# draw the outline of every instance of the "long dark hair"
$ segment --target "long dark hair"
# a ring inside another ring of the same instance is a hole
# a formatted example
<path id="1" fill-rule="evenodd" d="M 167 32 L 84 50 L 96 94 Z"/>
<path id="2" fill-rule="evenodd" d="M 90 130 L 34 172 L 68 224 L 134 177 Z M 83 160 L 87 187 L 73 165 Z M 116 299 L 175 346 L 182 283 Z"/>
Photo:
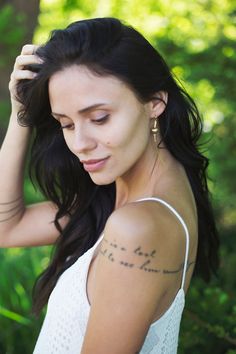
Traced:
<path id="1" fill-rule="evenodd" d="M 78 158 L 69 151 L 58 123 L 51 115 L 48 91 L 48 80 L 54 73 L 72 65 L 85 65 L 94 73 L 101 76 L 112 75 L 120 79 L 128 85 L 142 102 L 148 102 L 157 91 L 168 91 L 168 102 L 165 110 L 159 120 L 162 139 L 170 153 L 184 166 L 194 194 L 198 215 L 199 241 L 195 274 L 199 274 L 207 281 L 218 266 L 218 252 L 219 243 L 207 187 L 206 172 L 209 160 L 199 152 L 198 142 L 202 131 L 202 123 L 195 103 L 173 77 L 167 65 L 161 56 L 141 34 L 131 27 L 114 18 L 99 18 L 75 22 L 63 30 L 55 30 L 46 44 L 37 49 L 38 56 L 42 58 L 43 63 L 29 68 L 39 73 L 35 79 L 21 81 L 18 86 L 18 95 L 24 107 L 18 116 L 20 124 L 34 127 L 35 135 L 32 144 L 30 166 L 30 174 L 32 181 L 36 181 L 45 197 L 55 203 L 58 209 L 54 222 L 60 234 L 57 240 L 49 266 L 39 277 L 34 287 L 34 298 L 33 313 L 38 314 L 46 303 L 60 275 L 69 267 L 88 249 L 93 246 L 104 228 L 107 219 L 114 209 L 115 197 L 115 184 L 98 186 L 93 183 L 88 174 L 84 171 Z M 60 217 L 69 216 L 69 222 L 63 230 L 60 225 Z"/>

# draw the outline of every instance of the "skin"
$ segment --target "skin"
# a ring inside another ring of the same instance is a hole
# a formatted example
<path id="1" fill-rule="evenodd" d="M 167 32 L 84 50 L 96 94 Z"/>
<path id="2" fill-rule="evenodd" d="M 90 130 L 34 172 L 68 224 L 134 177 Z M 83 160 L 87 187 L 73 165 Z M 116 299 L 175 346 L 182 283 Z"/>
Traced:
<path id="1" fill-rule="evenodd" d="M 195 206 L 190 186 L 183 168 L 171 155 L 167 149 L 158 149 L 151 133 L 152 117 L 159 117 L 166 105 L 155 98 L 144 104 L 139 101 L 131 89 L 118 79 L 112 76 L 102 77 L 95 75 L 83 66 L 72 66 L 52 75 L 49 81 L 49 95 L 53 118 L 58 120 L 62 127 L 65 140 L 69 148 L 80 160 L 99 159 L 109 157 L 105 165 L 97 171 L 89 173 L 92 180 L 99 185 L 107 184 L 116 181 L 116 207 L 106 223 L 102 241 L 95 253 L 87 276 L 87 291 L 91 309 L 81 354 L 99 353 L 129 354 L 139 352 L 150 324 L 161 316 L 168 308 L 179 290 L 182 276 L 186 244 L 182 226 L 168 209 L 158 204 L 149 201 L 134 203 L 139 197 L 158 196 L 168 201 L 177 209 L 187 222 L 191 237 L 190 243 L 191 251 L 188 259 L 185 292 L 187 290 L 191 277 L 195 260 L 197 232 Z M 166 103 L 167 94 L 159 91 L 154 97 L 161 97 Z M 98 122 L 108 115 L 108 119 Z M 119 339 L 117 335 L 117 328 L 119 328 Z M 93 106 L 101 103 L 98 108 Z"/>
<path id="2" fill-rule="evenodd" d="M 52 114 L 62 124 L 65 140 L 70 150 L 81 160 L 98 159 L 110 156 L 105 166 L 101 170 L 89 173 L 92 180 L 97 184 L 107 184 L 116 181 L 117 199 L 117 206 L 127 203 L 139 194 L 143 194 L 144 187 L 149 182 L 150 174 L 157 156 L 157 149 L 153 141 L 150 137 L 150 131 L 152 122 L 151 118 L 159 116 L 166 106 L 161 102 L 154 100 L 144 104 L 139 101 L 134 94 L 125 84 L 115 77 L 102 77 L 96 76 L 83 66 L 72 66 L 54 74 L 49 81 L 49 92 Z M 99 102 L 104 104 L 83 113 L 78 112 Z M 106 116 L 110 117 L 99 123 L 95 121 Z M 157 95 L 167 98 L 164 92 Z"/>
<path id="3" fill-rule="evenodd" d="M 102 238 L 94 253 L 88 272 L 87 281 L 87 296 L 91 306 L 87 328 L 81 354 L 133 354 L 140 350 L 149 326 L 168 309 L 180 288 L 186 244 L 183 228 L 170 211 L 159 203 L 148 201 L 136 203 L 137 198 L 155 196 L 167 201 L 176 209 L 186 222 L 190 238 L 188 262 L 184 291 L 187 291 L 192 275 L 197 249 L 197 214 L 193 195 L 184 169 L 172 156 L 167 149 L 156 149 L 160 137 L 155 145 L 151 131 L 153 117 L 159 117 L 165 108 L 163 102 L 153 99 L 143 105 L 125 84 L 113 77 L 97 77 L 84 67 L 69 67 L 53 75 L 49 82 L 49 90 L 51 107 L 55 117 L 67 129 L 62 129 L 68 146 L 79 159 L 97 159 L 109 156 L 107 163 L 98 171 L 89 173 L 94 182 L 101 185 L 115 181 L 117 191 L 115 209 L 107 221 Z M 24 69 L 25 65 L 40 62 L 35 53 L 35 46 L 26 45 L 16 61 L 9 86 L 11 94 L 12 110 L 8 132 L 0 153 L 2 186 L 1 195 L 1 213 L 2 219 L 8 218 L 18 204 L 17 200 L 23 193 L 21 177 L 30 131 L 17 125 L 17 113 L 21 107 L 15 96 L 15 86 L 20 79 L 34 79 L 33 73 Z M 0 224 L 0 247 L 34 246 L 54 244 L 59 234 L 52 222 L 58 209 L 50 202 L 44 202 L 25 207 L 22 202 L 22 212 Z M 89 111 L 77 113 L 87 107 L 101 102 L 106 104 Z M 104 117 L 109 112 L 110 118 L 102 124 L 93 121 Z M 167 94 L 158 91 L 155 95 L 167 101 Z M 68 220 L 61 218 L 62 227 L 66 226 Z"/>
<path id="4" fill-rule="evenodd" d="M 54 244 L 59 235 L 58 231 L 52 221 L 55 219 L 57 208 L 53 203 L 49 201 L 26 206 L 24 202 L 24 190 L 23 186 L 26 155 L 29 148 L 29 140 L 32 133 L 30 128 L 20 126 L 17 121 L 18 112 L 22 108 L 20 102 L 17 100 L 16 87 L 19 81 L 23 79 L 27 80 L 31 80 L 36 76 L 33 72 L 24 69 L 27 65 L 41 63 L 41 60 L 34 54 L 38 46 L 28 44 L 23 47 L 21 52 L 15 61 L 9 84 L 10 95 L 12 107 L 7 132 L 0 150 L 0 163 L 1 167 L 0 182 L 0 248 L 23 247 L 28 247 Z M 68 222 L 68 218 L 63 217 L 60 221 L 63 228 Z"/>

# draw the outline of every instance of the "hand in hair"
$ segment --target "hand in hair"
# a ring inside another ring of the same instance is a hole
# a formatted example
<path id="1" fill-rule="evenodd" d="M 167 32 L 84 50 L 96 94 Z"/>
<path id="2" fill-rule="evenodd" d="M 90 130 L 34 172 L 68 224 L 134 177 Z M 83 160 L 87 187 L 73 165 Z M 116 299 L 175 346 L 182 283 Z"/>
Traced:
<path id="1" fill-rule="evenodd" d="M 12 107 L 12 111 L 16 113 L 20 110 L 21 106 L 21 104 L 17 96 L 17 89 L 16 91 L 17 84 L 19 80 L 28 80 L 33 79 L 35 78 L 37 74 L 31 70 L 30 69 L 30 65 L 38 64 L 42 63 L 41 59 L 36 55 L 34 54 L 38 46 L 32 44 L 28 44 L 23 46 L 22 50 L 20 55 L 16 58 L 14 66 L 13 71 L 10 78 L 9 87 L 11 99 Z"/>

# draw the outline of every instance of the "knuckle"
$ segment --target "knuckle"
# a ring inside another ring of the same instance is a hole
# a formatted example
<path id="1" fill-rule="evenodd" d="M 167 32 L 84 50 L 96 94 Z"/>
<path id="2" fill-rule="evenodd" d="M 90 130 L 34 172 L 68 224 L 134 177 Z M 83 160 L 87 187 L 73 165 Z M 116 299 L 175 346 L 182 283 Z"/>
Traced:
<path id="1" fill-rule="evenodd" d="M 19 64 L 21 60 L 21 55 L 20 55 L 16 57 L 16 63 Z"/>
<path id="2" fill-rule="evenodd" d="M 25 44 L 22 48 L 21 54 L 22 53 L 26 53 L 32 50 L 33 45 L 31 44 Z"/>
<path id="3" fill-rule="evenodd" d="M 25 50 L 23 49 L 28 49 L 33 45 L 29 44 L 24 44 L 26 45 L 23 45 L 22 49 Z"/>
<path id="4" fill-rule="evenodd" d="M 13 91 L 14 87 L 13 83 L 10 81 L 8 86 L 10 91 Z"/>

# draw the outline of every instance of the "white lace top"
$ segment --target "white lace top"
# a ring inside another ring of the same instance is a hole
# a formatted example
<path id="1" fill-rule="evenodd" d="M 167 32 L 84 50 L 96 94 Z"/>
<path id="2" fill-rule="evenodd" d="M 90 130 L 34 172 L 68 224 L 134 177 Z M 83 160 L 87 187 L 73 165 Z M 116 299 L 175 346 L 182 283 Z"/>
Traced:
<path id="1" fill-rule="evenodd" d="M 69 268 L 61 275 L 55 287 L 50 296 L 48 303 L 47 313 L 34 350 L 33 354 L 79 354 L 81 350 L 85 333 L 90 310 L 90 306 L 87 295 L 87 276 L 90 263 L 94 252 L 102 237 L 100 237 L 94 245 L 86 252 Z M 139 354 L 173 354 L 177 353 L 178 340 L 180 323 L 185 301 L 185 294 L 183 288 L 185 280 L 189 247 L 189 237 L 188 230 L 184 221 L 174 208 L 164 201 L 158 198 L 144 198 L 137 201 L 149 200 L 158 202 L 164 205 L 178 218 L 184 229 L 186 237 L 186 250 L 181 287 L 167 311 L 155 322 L 151 325 Z"/>

